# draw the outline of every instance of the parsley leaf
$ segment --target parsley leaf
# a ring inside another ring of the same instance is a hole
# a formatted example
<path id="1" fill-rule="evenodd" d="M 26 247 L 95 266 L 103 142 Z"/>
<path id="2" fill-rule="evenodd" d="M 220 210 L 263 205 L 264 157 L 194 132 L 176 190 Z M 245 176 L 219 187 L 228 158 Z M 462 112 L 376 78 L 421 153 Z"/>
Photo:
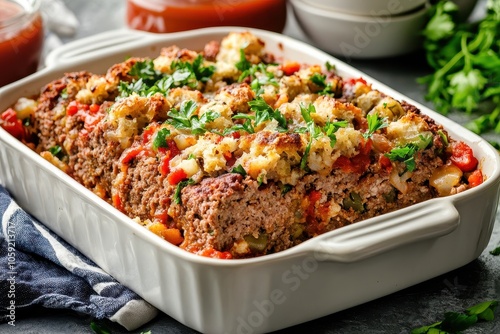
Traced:
<path id="1" fill-rule="evenodd" d="M 137 62 L 131 67 L 129 74 L 138 78 L 130 82 L 121 81 L 118 87 L 121 97 L 125 97 L 135 93 L 141 96 L 151 96 L 156 93 L 167 94 L 170 88 L 177 87 L 187 86 L 194 89 L 198 86 L 199 82 L 206 83 L 216 70 L 213 65 L 207 66 L 203 66 L 203 57 L 199 54 L 192 63 L 189 62 L 175 61 L 171 63 L 172 74 L 165 74 L 155 69 L 153 60 L 149 59 Z"/>
<path id="2" fill-rule="evenodd" d="M 210 111 L 206 112 L 200 116 L 194 114 L 197 110 L 197 106 L 196 102 L 192 100 L 188 100 L 183 102 L 180 107 L 179 110 L 174 108 L 167 113 L 170 118 L 166 122 L 172 125 L 178 129 L 190 130 L 192 134 L 199 135 L 203 134 L 208 131 L 206 128 L 206 124 L 212 122 L 221 115 L 217 113 Z"/>
<path id="3" fill-rule="evenodd" d="M 248 71 L 251 67 L 252 65 L 246 58 L 246 56 L 243 48 L 241 48 L 240 51 L 240 59 L 235 65 L 236 68 L 242 72 Z"/>
<path id="4" fill-rule="evenodd" d="M 316 112 L 314 105 L 310 104 L 306 107 L 300 104 L 301 113 L 303 117 L 306 122 L 306 128 L 297 130 L 300 132 L 309 132 L 309 140 L 304 151 L 304 153 L 301 159 L 300 168 L 303 170 L 307 170 L 307 161 L 313 141 L 313 140 L 318 138 L 322 133 L 321 128 L 317 126 L 311 116 L 311 114 Z"/>
<path id="5" fill-rule="evenodd" d="M 500 7 L 497 0 L 488 0 L 486 15 L 481 19 L 474 22 L 459 22 L 457 5 L 452 0 L 440 0 L 429 9 L 430 17 L 423 31 L 426 59 L 433 72 L 427 76 L 419 78 L 418 82 L 427 86 L 426 99 L 432 102 L 438 111 L 444 114 L 454 111 L 464 111 L 469 114 L 477 113 L 474 119 L 465 126 L 479 135 L 492 130 L 500 134 L 500 112 L 497 108 L 500 102 L 500 44 L 496 41 L 500 40 Z"/>
<path id="6" fill-rule="evenodd" d="M 168 147 L 168 143 L 167 142 L 166 137 L 170 135 L 170 131 L 164 127 L 157 132 L 155 137 L 153 141 L 153 149 L 157 150 L 159 148 L 166 148 Z"/>
<path id="7" fill-rule="evenodd" d="M 494 319 L 494 311 L 498 305 L 498 301 L 487 301 L 475 305 L 467 309 L 463 312 L 446 312 L 444 315 L 444 319 L 431 325 L 423 326 L 412 330 L 410 334 L 444 334 L 459 333 L 471 327 L 480 321 L 490 321 Z"/>
<path id="8" fill-rule="evenodd" d="M 404 162 L 408 171 L 412 172 L 416 168 L 416 164 L 414 158 L 415 153 L 418 151 L 418 147 L 415 143 L 410 143 L 403 146 L 394 148 L 389 152 L 384 155 L 392 161 L 397 161 Z"/>
<path id="9" fill-rule="evenodd" d="M 388 125 L 386 118 L 382 118 L 377 114 L 368 114 L 366 117 L 368 124 L 368 131 L 362 134 L 364 138 L 368 138 L 372 136 L 376 131 L 381 129 L 387 127 Z"/>
<path id="10" fill-rule="evenodd" d="M 191 178 L 182 181 L 177 184 L 173 197 L 173 202 L 177 204 L 182 205 L 182 197 L 181 199 L 182 192 L 182 188 L 183 190 L 186 186 L 195 184 L 195 181 Z"/>
<path id="11" fill-rule="evenodd" d="M 236 173 L 242 175 L 244 178 L 247 174 L 245 170 L 241 164 L 239 164 L 239 165 L 233 168 L 231 172 L 232 173 Z"/>
<path id="12" fill-rule="evenodd" d="M 334 122 L 327 122 L 323 128 L 324 133 L 330 138 L 330 144 L 332 148 L 335 146 L 337 139 L 335 133 L 339 128 L 343 127 L 345 128 L 349 124 L 348 121 L 338 121 Z"/>
<path id="13" fill-rule="evenodd" d="M 49 148 L 49 152 L 54 156 L 60 159 L 62 158 L 63 154 L 62 147 L 58 145 L 56 145 Z"/>
<path id="14" fill-rule="evenodd" d="M 263 122 L 273 119 L 277 121 L 281 131 L 286 131 L 288 123 L 286 119 L 283 115 L 279 110 L 275 110 L 265 102 L 265 100 L 259 97 L 259 98 L 249 102 L 250 109 L 255 112 L 255 126 L 257 126 Z"/>
<path id="15" fill-rule="evenodd" d="M 316 72 L 310 77 L 310 81 L 312 82 L 321 88 L 321 90 L 317 93 L 320 95 L 334 95 L 335 93 L 331 83 L 326 83 L 326 75 L 321 74 Z"/>
<path id="16" fill-rule="evenodd" d="M 497 246 L 494 250 L 490 251 L 490 255 L 491 254 L 495 256 L 496 256 L 500 255 L 500 245 L 498 248 Z"/>
<path id="17" fill-rule="evenodd" d="M 268 65 L 261 63 L 252 65 L 247 69 L 243 71 L 238 80 L 240 83 L 248 78 L 251 80 L 250 86 L 256 93 L 256 95 L 261 95 L 263 92 L 262 86 L 267 85 L 271 85 L 278 86 L 278 82 L 275 77 L 274 73 L 268 71 L 267 69 Z"/>

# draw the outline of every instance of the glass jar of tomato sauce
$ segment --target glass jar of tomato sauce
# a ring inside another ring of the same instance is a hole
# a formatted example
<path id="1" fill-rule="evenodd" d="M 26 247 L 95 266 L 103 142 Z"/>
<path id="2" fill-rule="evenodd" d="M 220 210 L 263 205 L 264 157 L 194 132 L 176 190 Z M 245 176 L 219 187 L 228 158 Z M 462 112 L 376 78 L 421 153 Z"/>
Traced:
<path id="1" fill-rule="evenodd" d="M 285 26 L 287 13 L 286 0 L 127 0 L 127 23 L 130 28 L 160 33 L 181 31 L 214 26 L 238 26 L 262 29 L 278 32 L 282 32 Z"/>
<path id="2" fill-rule="evenodd" d="M 44 37 L 43 26 L 40 10 L 41 0 L 0 0 L 0 87 L 33 73 L 37 70 L 41 56 Z"/>

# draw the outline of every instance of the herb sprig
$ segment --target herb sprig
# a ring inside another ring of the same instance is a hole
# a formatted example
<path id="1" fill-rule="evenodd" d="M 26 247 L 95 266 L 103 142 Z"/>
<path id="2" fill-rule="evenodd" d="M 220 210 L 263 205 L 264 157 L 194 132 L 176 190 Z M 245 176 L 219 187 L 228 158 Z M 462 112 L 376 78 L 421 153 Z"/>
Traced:
<path id="1" fill-rule="evenodd" d="M 121 97 L 125 97 L 135 93 L 139 95 L 148 97 L 154 94 L 159 93 L 166 95 L 169 89 L 177 87 L 187 86 L 193 89 L 197 87 L 199 83 L 206 83 L 216 70 L 213 65 L 203 66 L 203 57 L 199 54 L 192 63 L 180 61 L 175 61 L 171 63 L 172 74 L 165 74 L 155 69 L 153 60 L 149 59 L 137 62 L 130 68 L 129 75 L 138 78 L 129 83 L 121 81 L 118 88 Z"/>
<path id="2" fill-rule="evenodd" d="M 179 129 L 189 130 L 192 134 L 199 135 L 203 134 L 208 131 L 206 128 L 206 124 L 213 121 L 220 116 L 220 114 L 212 111 L 208 111 L 204 113 L 200 116 L 196 115 L 195 113 L 198 108 L 196 102 L 192 100 L 187 100 L 189 101 L 185 101 L 181 104 L 179 109 L 173 109 L 169 111 L 167 115 L 170 117 L 166 122 L 166 123 L 170 124 L 176 128 Z"/>
<path id="3" fill-rule="evenodd" d="M 302 133 L 309 133 L 309 140 L 304 151 L 304 153 L 301 159 L 300 168 L 303 170 L 307 170 L 307 160 L 312 146 L 313 140 L 317 140 L 319 138 L 323 135 L 326 135 L 330 140 L 330 144 L 332 148 L 335 146 L 337 139 L 335 133 L 339 128 L 343 127 L 347 127 L 349 121 L 341 121 L 327 122 L 323 128 L 315 124 L 314 120 L 311 116 L 311 114 L 316 112 L 314 105 L 310 104 L 306 106 L 302 105 L 300 106 L 301 114 L 303 118 L 306 123 L 306 127 L 299 128 L 295 130 L 295 132 Z"/>
<path id="4" fill-rule="evenodd" d="M 467 329 L 481 321 L 490 321 L 494 319 L 494 311 L 498 305 L 498 301 L 487 301 L 475 305 L 467 309 L 463 312 L 445 312 L 443 320 L 427 326 L 423 326 L 412 330 L 410 334 L 448 334 L 459 333 Z"/>
<path id="5" fill-rule="evenodd" d="M 474 132 L 481 134 L 491 130 L 500 133 L 500 44 L 496 41 L 500 40 L 500 2 L 496 0 L 488 0 L 486 16 L 477 22 L 461 23 L 458 18 L 458 7 L 453 1 L 441 0 L 430 9 L 431 16 L 423 32 L 427 63 L 432 67 L 433 73 L 418 80 L 427 86 L 427 92 L 426 99 L 432 102 L 440 113 L 446 114 L 452 110 L 464 111 L 470 114 L 482 112 L 479 116 L 465 126 Z"/>

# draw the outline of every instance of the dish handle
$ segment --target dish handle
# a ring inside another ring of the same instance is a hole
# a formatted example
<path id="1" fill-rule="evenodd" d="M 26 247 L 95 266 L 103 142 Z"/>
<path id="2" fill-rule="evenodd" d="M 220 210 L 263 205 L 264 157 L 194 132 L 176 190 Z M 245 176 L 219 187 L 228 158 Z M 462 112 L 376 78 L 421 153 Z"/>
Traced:
<path id="1" fill-rule="evenodd" d="M 45 66 L 48 67 L 64 64 L 79 60 L 95 53 L 104 52 L 109 49 L 116 46 L 121 46 L 129 44 L 133 45 L 139 42 L 146 42 L 154 40 L 157 36 L 155 34 L 146 32 L 123 28 L 109 31 L 86 37 L 65 44 L 55 49 L 48 54 L 45 59 Z"/>
<path id="2" fill-rule="evenodd" d="M 364 223 L 360 222 L 337 230 L 325 237 L 318 237 L 317 242 L 310 244 L 317 260 L 327 260 L 348 263 L 362 260 L 414 242 L 440 237 L 449 234 L 458 227 L 460 220 L 459 213 L 451 201 L 443 199 L 443 200 L 430 201 L 418 204 L 401 211 L 396 211 L 373 219 Z"/>

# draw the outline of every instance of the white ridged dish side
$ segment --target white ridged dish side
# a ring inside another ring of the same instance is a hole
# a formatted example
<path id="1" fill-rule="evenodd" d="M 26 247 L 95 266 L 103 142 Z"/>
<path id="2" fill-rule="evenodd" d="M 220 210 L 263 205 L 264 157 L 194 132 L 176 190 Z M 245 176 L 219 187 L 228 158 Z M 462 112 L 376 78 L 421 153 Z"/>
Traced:
<path id="1" fill-rule="evenodd" d="M 475 151 L 487 180 L 476 188 L 451 197 L 436 199 L 327 233 L 286 251 L 253 259 L 237 260 L 218 260 L 200 257 L 184 251 L 162 240 L 116 210 L 0 129 L 0 180 L 22 207 L 120 281 L 162 311 L 188 326 L 205 333 L 258 333 L 272 331 L 310 320 L 354 306 L 405 288 L 462 266 L 477 258 L 485 248 L 491 236 L 498 204 L 500 175 L 500 160 L 496 151 L 483 140 L 444 117 L 431 111 L 326 54 L 305 44 L 274 33 L 252 30 L 264 40 L 272 51 L 287 58 L 310 63 L 323 63 L 327 60 L 336 66 L 340 74 L 357 77 L 361 75 L 383 92 L 415 104 L 445 127 L 455 139 L 466 141 Z M 57 78 L 64 72 L 83 69 L 102 73 L 111 65 L 131 55 L 158 55 L 159 47 L 173 44 L 200 49 L 204 43 L 241 28 L 225 27 L 165 35 L 155 35 L 126 31 L 111 32 L 65 46 L 50 57 L 48 68 L 25 79 L 0 89 L 0 110 L 4 110 L 20 97 L 37 93 L 43 85 Z"/>

